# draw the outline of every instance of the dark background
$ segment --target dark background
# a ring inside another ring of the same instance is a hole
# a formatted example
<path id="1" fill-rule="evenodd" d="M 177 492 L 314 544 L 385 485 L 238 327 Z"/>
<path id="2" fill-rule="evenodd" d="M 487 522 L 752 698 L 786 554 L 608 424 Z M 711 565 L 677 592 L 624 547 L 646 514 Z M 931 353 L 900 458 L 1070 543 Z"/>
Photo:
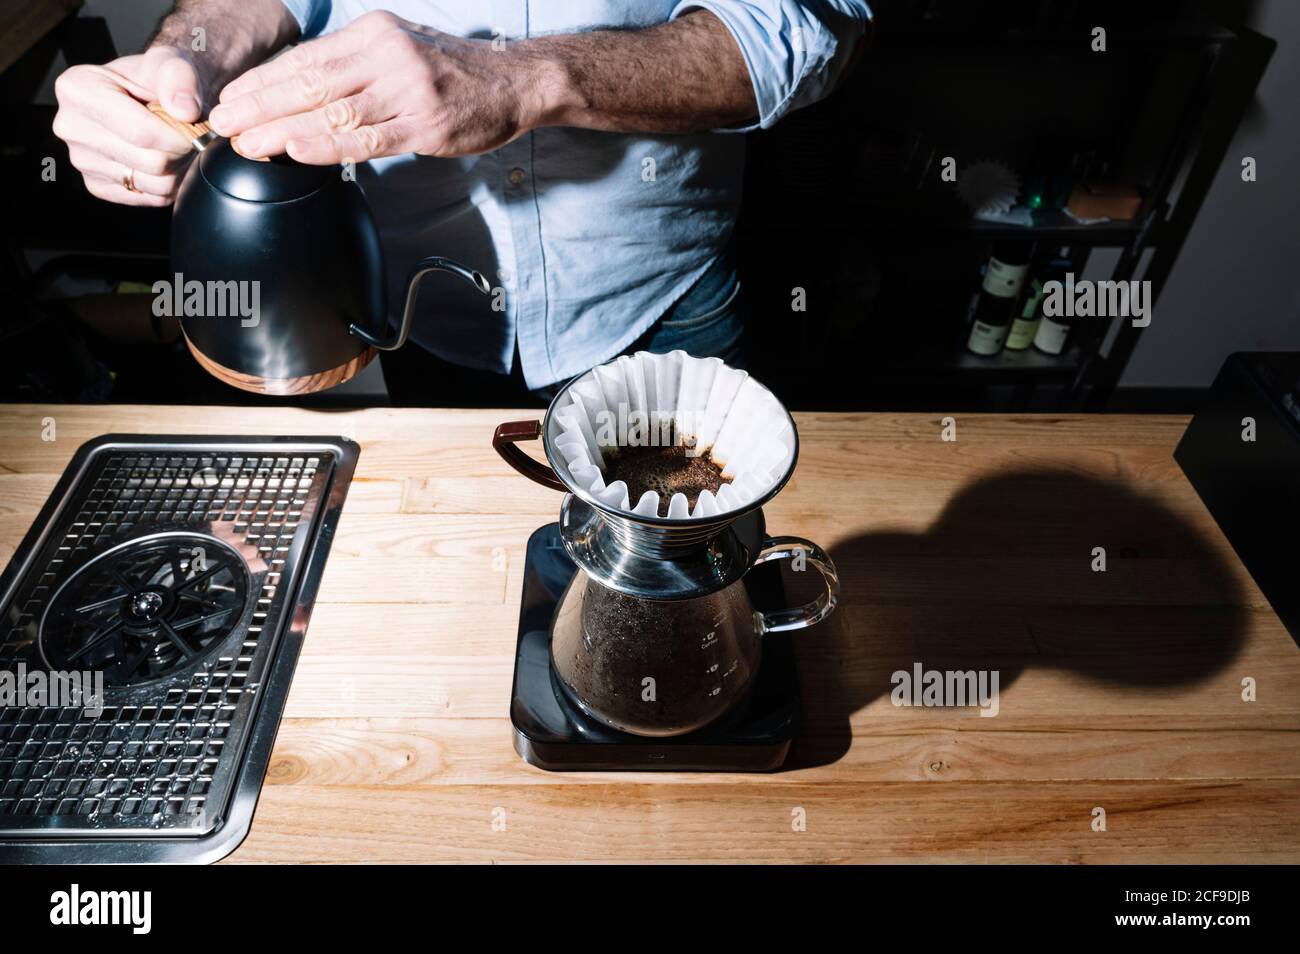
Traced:
<path id="1" fill-rule="evenodd" d="M 1229 351 L 1300 348 L 1300 279 L 1296 276 L 1298 199 L 1289 170 L 1300 160 L 1293 96 L 1300 70 L 1288 39 L 1300 25 L 1300 5 L 1282 2 L 1000 0 L 874 0 L 875 36 L 860 65 L 835 96 L 751 137 L 745 201 L 738 233 L 757 374 L 795 408 L 1193 411 Z M 0 277 L 0 401 L 273 402 L 230 389 L 199 371 L 169 321 L 151 317 L 147 298 L 120 283 L 165 277 L 168 213 L 111 207 L 88 196 L 50 131 L 52 78 L 69 62 L 97 62 L 140 48 L 167 0 L 90 0 L 0 76 L 0 173 L 5 251 Z M 1089 278 L 1150 278 L 1158 293 L 1152 326 L 1140 333 L 1098 320 L 1081 331 L 1058 359 L 1033 351 L 984 360 L 964 352 L 968 309 L 993 243 L 1010 235 L 1041 248 L 1067 248 L 1076 271 Z M 1045 214 L 1029 229 L 976 223 L 937 173 L 941 157 L 954 156 L 960 168 L 993 159 L 1015 170 L 1028 190 L 1086 179 L 1133 183 L 1143 191 L 1143 208 L 1134 221 L 1085 227 Z M 378 362 L 349 385 L 308 399 L 326 405 L 385 403 Z M 54 184 L 39 181 L 39 162 L 54 155 L 62 173 Z M 1258 160 L 1259 182 L 1242 183 L 1239 162 L 1247 154 Z M 1093 26 L 1107 28 L 1107 53 L 1089 49 Z M 788 310 L 794 287 L 806 289 L 808 311 Z"/>

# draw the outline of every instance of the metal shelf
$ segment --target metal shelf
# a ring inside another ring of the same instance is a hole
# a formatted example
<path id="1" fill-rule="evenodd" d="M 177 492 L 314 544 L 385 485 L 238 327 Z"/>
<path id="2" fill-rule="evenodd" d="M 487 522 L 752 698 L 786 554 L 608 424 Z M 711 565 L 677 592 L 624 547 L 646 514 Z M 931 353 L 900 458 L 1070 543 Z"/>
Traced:
<path id="1" fill-rule="evenodd" d="M 1036 215 L 1033 226 L 1021 226 L 966 219 L 934 220 L 923 217 L 884 224 L 868 224 L 858 229 L 868 236 L 896 241 L 995 241 L 1004 239 L 1121 247 L 1129 245 L 1142 230 L 1145 218 L 1154 213 L 1129 221 L 1113 221 L 1090 225 L 1080 224 L 1061 211 Z M 1152 237 L 1147 245 L 1155 243 Z"/>
<path id="2" fill-rule="evenodd" d="M 1005 350 L 994 356 L 982 357 L 964 350 L 922 361 L 890 362 L 867 362 L 866 369 L 874 377 L 914 377 L 930 375 L 945 378 L 954 375 L 1025 377 L 1027 376 L 1068 378 L 1076 374 L 1082 363 L 1083 355 L 1078 347 L 1072 346 L 1059 356 L 1049 355 L 1032 347 L 1019 351 Z"/>
<path id="3" fill-rule="evenodd" d="M 949 370 L 980 373 L 1000 373 L 1059 374 L 1067 377 L 1076 373 L 1081 364 L 1082 359 L 1078 348 L 1071 347 L 1060 355 L 1053 356 L 1040 351 L 1031 346 L 1023 350 L 1004 350 L 993 356 L 985 357 L 966 352 L 955 355 L 949 363 Z"/>

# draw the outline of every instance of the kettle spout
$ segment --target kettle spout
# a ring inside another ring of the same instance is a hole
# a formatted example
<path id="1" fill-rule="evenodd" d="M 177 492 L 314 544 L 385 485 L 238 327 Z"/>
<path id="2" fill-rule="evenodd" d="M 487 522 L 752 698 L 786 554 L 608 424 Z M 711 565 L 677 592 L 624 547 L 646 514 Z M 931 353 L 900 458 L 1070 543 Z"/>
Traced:
<path id="1" fill-rule="evenodd" d="M 391 351 L 400 348 L 407 340 L 422 278 L 431 271 L 444 271 L 456 274 L 486 295 L 491 292 L 491 287 L 486 277 L 478 271 L 451 260 L 435 256 L 422 259 L 409 273 L 407 281 L 407 295 L 400 324 L 395 333 L 379 336 L 353 323 L 349 329 L 352 334 L 378 350 Z"/>

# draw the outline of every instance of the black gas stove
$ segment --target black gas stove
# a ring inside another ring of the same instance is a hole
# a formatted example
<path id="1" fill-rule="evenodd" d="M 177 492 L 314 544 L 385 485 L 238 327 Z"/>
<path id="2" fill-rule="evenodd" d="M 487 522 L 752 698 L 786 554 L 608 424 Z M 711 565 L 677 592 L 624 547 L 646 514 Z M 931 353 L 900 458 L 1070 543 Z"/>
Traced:
<path id="1" fill-rule="evenodd" d="M 197 438 L 120 435 L 97 438 L 79 450 L 0 580 L 0 671 L 35 691 L 34 672 L 45 680 L 40 704 L 0 705 L 0 861 L 65 863 L 212 861 L 232 851 L 246 835 L 328 550 L 356 463 L 357 445 L 340 438 Z M 54 696 L 52 674 L 82 692 Z"/>

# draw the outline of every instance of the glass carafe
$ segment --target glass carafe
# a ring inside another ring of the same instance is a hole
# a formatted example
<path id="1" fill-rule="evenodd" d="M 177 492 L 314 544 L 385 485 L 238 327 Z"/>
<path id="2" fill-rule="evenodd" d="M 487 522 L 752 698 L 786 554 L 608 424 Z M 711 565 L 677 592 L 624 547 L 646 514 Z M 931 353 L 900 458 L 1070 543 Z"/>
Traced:
<path id="1" fill-rule="evenodd" d="M 715 721 L 743 700 L 761 663 L 763 634 L 812 626 L 833 611 L 838 590 L 836 571 L 826 554 L 814 544 L 791 536 L 767 540 L 754 564 L 785 558 L 815 567 L 824 578 L 825 589 L 808 605 L 764 613 L 755 610 L 744 582 L 740 578 L 711 593 L 684 599 L 651 599 L 623 592 L 597 582 L 580 568 L 563 595 L 552 626 L 552 668 L 563 693 L 588 716 L 616 730 L 644 736 L 672 736 L 694 731 Z"/>

